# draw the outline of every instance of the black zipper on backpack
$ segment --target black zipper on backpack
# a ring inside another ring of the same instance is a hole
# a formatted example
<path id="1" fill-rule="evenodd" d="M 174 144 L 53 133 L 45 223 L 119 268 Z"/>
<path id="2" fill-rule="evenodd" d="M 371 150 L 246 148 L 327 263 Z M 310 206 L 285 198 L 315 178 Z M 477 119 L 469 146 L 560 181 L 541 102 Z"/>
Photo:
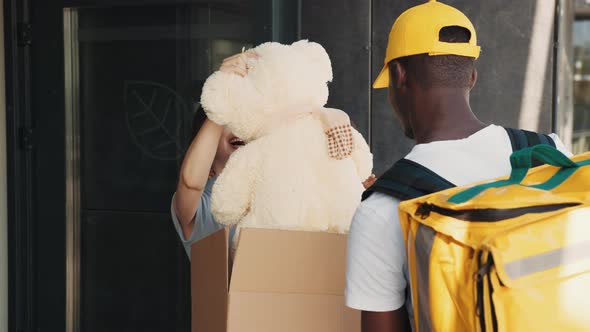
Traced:
<path id="1" fill-rule="evenodd" d="M 482 263 L 482 256 L 483 252 L 480 251 L 478 254 L 478 270 L 476 273 L 476 286 L 477 296 L 476 301 L 477 313 L 479 317 L 479 320 L 481 332 L 485 332 L 486 330 L 485 318 L 484 295 L 484 276 L 488 273 L 491 266 L 490 258 L 486 263 Z"/>
<path id="2" fill-rule="evenodd" d="M 492 297 L 493 292 L 493 288 L 489 274 L 494 263 L 492 255 L 490 253 L 487 260 L 485 263 L 481 261 L 482 252 L 480 251 L 478 255 L 478 270 L 476 274 L 477 302 L 477 311 L 479 318 L 481 332 L 486 332 L 485 315 L 485 308 L 484 304 L 485 300 L 484 287 L 484 280 L 487 275 L 488 279 L 488 289 L 490 306 L 490 310 L 492 317 L 492 332 L 497 332 L 497 317 L 495 312 L 495 308 Z"/>
<path id="3" fill-rule="evenodd" d="M 495 310 L 495 308 L 493 300 L 492 295 L 494 291 L 491 280 L 491 279 L 488 275 L 488 284 L 490 296 L 490 301 L 492 320 L 493 332 L 497 332 L 498 330 L 497 318 Z M 492 260 L 492 265 L 493 263 L 493 259 L 490 254 L 490 260 Z"/>
<path id="4" fill-rule="evenodd" d="M 427 218 L 431 212 L 447 216 L 466 221 L 483 222 L 495 222 L 520 216 L 531 213 L 538 213 L 549 212 L 580 205 L 580 203 L 566 203 L 534 206 L 517 208 L 501 209 L 493 209 L 489 208 L 485 209 L 476 209 L 454 210 L 444 208 L 428 203 L 424 203 L 419 206 L 415 212 L 415 215 L 423 219 Z"/>

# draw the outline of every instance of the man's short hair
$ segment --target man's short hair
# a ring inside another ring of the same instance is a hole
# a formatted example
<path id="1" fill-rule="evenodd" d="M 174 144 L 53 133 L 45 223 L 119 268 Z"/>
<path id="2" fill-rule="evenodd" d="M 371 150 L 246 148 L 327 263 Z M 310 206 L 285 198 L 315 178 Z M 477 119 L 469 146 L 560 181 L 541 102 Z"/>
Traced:
<path id="1" fill-rule="evenodd" d="M 417 55 L 402 57 L 389 62 L 389 69 L 390 75 L 394 73 L 393 62 L 397 61 L 406 69 L 407 73 L 413 77 L 423 88 L 440 87 L 467 88 L 470 86 L 472 73 L 474 68 L 474 58 L 454 55 L 446 55 L 430 56 L 427 54 L 419 54 Z M 439 33 L 439 40 L 443 42 L 454 43 L 464 43 L 469 42 L 471 35 L 470 31 L 465 28 L 457 26 L 449 26 L 441 29 Z"/>

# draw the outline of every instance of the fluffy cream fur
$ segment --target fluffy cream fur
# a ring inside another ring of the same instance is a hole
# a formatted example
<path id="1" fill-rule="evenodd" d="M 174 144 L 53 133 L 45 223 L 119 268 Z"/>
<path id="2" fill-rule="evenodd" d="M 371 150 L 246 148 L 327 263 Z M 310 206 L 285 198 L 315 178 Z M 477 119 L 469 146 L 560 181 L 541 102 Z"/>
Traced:
<path id="1" fill-rule="evenodd" d="M 217 221 L 223 224 L 265 228 L 316 231 L 347 232 L 354 212 L 359 203 L 363 189 L 362 182 L 370 176 L 372 168 L 372 156 L 364 139 L 358 132 L 354 131 L 354 150 L 351 157 L 341 160 L 331 159 L 328 155 L 327 138 L 318 119 L 310 114 L 294 117 L 288 117 L 286 122 L 270 131 L 264 130 L 273 114 L 299 107 L 314 109 L 325 106 L 328 96 L 327 83 L 333 78 L 329 56 L 319 44 L 306 41 L 300 41 L 289 46 L 276 43 L 264 43 L 253 50 L 261 56 L 249 64 L 252 68 L 246 77 L 220 72 L 214 73 L 205 84 L 201 100 L 203 106 L 212 121 L 229 127 L 235 135 L 247 141 L 247 145 L 233 153 L 226 166 L 214 185 L 212 197 L 212 211 Z"/>

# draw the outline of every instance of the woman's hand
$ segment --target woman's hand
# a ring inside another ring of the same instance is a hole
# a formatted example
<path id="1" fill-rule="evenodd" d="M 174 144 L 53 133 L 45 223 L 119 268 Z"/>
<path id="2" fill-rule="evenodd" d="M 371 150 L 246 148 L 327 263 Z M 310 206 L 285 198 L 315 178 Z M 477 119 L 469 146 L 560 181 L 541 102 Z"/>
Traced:
<path id="1" fill-rule="evenodd" d="M 256 60 L 259 56 L 255 52 L 251 51 L 240 53 L 224 59 L 219 69 L 219 71 L 230 73 L 234 73 L 243 77 L 247 75 L 249 69 L 248 63 L 248 59 L 252 58 Z"/>
<path id="2" fill-rule="evenodd" d="M 365 189 L 367 189 L 374 184 L 374 183 L 377 179 L 373 173 L 371 176 L 362 183 Z"/>

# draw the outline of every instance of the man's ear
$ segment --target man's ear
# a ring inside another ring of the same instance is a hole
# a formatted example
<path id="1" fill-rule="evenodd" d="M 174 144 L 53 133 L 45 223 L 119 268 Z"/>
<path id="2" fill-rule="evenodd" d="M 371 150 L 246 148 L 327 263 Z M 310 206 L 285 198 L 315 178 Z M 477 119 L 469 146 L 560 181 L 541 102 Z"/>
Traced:
<path id="1" fill-rule="evenodd" d="M 407 85 L 407 73 L 406 69 L 398 62 L 399 61 L 393 60 L 389 66 L 390 78 L 390 84 L 395 87 L 399 89 Z"/>
<path id="2" fill-rule="evenodd" d="M 471 74 L 471 76 L 469 88 L 470 90 L 474 87 L 477 80 L 477 78 L 478 74 L 476 69 L 474 67 Z"/>

